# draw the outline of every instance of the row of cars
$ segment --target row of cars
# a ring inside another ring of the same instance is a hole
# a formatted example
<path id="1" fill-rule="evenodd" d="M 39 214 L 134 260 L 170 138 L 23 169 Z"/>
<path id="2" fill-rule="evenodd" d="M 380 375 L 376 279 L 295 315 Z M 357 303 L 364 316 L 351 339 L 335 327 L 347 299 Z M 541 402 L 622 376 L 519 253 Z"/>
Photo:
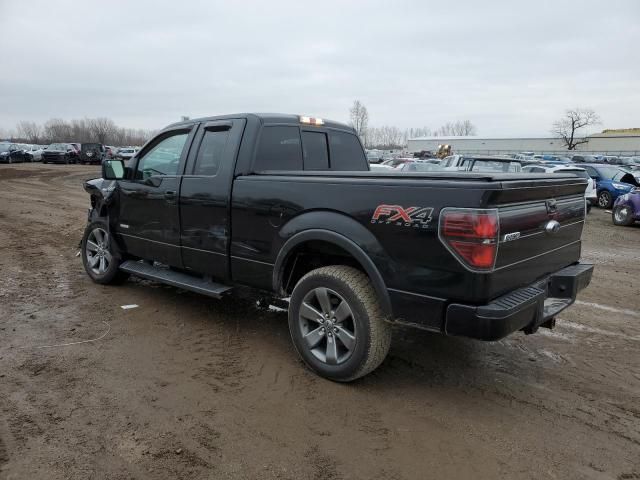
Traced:
<path id="1" fill-rule="evenodd" d="M 435 158 L 421 159 L 404 156 L 399 156 L 379 164 L 370 164 L 371 171 L 420 172 L 438 172 L 457 171 L 517 173 L 544 173 L 573 174 L 587 179 L 589 183 L 585 195 L 588 211 L 593 204 L 605 209 L 612 209 L 612 220 L 615 225 L 630 225 L 640 218 L 640 161 L 636 164 L 633 157 L 628 157 L 631 161 L 623 157 L 602 156 L 593 162 L 580 161 L 588 158 L 574 159 L 546 156 L 542 158 L 532 155 L 519 155 L 512 156 L 483 156 L 451 155 L 440 160 Z M 627 163 L 615 163 L 621 159 Z"/>
<path id="2" fill-rule="evenodd" d="M 74 163 L 93 164 L 100 164 L 104 159 L 113 158 L 128 160 L 137 152 L 138 147 L 122 147 L 118 148 L 97 143 L 53 143 L 47 146 L 22 144 L 7 142 L 0 142 L 0 163 L 7 163 L 36 162 L 66 164 Z"/>

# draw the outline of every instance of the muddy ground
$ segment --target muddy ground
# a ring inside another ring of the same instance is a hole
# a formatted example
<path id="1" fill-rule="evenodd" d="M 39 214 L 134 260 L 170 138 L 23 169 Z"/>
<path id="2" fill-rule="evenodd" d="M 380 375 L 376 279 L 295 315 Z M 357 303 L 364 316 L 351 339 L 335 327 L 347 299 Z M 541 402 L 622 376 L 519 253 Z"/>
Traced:
<path id="1" fill-rule="evenodd" d="M 89 281 L 76 254 L 89 203 L 80 181 L 97 174 L 98 167 L 29 164 L 0 167 L 0 479 L 178 478 L 379 479 L 454 478 L 495 479 L 640 479 L 640 227 L 613 227 L 609 214 L 597 209 L 589 215 L 584 237 L 584 258 L 598 265 L 591 286 L 580 296 L 580 302 L 561 315 L 556 329 L 529 336 L 518 333 L 501 342 L 485 343 L 409 330 L 396 329 L 391 354 L 376 372 L 349 386 L 328 382 L 307 371 L 296 356 L 289 339 L 285 314 L 257 310 L 246 296 L 219 301 L 144 281 L 131 280 L 121 287 L 102 287 Z M 96 342 L 42 348 L 98 338 Z M 139 304 L 137 309 L 121 310 L 124 304 Z"/>

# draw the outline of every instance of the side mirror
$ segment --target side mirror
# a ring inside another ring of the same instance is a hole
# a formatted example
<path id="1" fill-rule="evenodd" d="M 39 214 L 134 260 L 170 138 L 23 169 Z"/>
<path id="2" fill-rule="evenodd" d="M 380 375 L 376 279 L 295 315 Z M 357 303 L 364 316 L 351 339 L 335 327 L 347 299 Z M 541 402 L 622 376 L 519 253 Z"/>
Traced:
<path id="1" fill-rule="evenodd" d="M 112 160 L 105 160 L 102 164 L 102 178 L 108 180 L 118 180 L 124 178 L 125 168 L 123 160 Z"/>

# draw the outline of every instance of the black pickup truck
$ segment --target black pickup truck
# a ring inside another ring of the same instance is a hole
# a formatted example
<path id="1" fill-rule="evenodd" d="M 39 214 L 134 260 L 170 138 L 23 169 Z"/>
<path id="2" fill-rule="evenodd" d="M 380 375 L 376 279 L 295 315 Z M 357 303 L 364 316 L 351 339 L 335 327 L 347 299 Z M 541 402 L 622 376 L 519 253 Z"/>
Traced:
<path id="1" fill-rule="evenodd" d="M 101 178 L 84 183 L 92 203 L 81 247 L 85 270 L 96 283 L 118 283 L 132 274 L 219 298 L 238 284 L 268 291 L 288 301 L 289 326 L 294 345 L 304 361 L 318 374 L 337 381 L 351 381 L 372 371 L 384 360 L 390 345 L 392 324 L 399 323 L 436 332 L 494 341 L 516 331 L 534 333 L 540 326 L 552 328 L 556 314 L 574 302 L 577 292 L 589 284 L 593 266 L 579 262 L 585 213 L 585 179 L 570 175 L 451 172 L 402 173 L 370 172 L 362 145 L 351 127 L 322 119 L 278 114 L 241 114 L 190 120 L 169 126 L 151 140 L 126 164 L 119 160 L 105 160 Z"/>

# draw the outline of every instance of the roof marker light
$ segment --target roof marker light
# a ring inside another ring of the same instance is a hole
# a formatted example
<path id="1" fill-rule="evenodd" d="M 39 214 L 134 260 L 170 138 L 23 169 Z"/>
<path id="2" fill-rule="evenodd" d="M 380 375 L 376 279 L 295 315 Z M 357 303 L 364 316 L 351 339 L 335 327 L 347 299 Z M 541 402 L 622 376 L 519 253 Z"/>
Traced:
<path id="1" fill-rule="evenodd" d="M 323 125 L 324 125 L 324 123 L 323 119 L 306 116 L 300 116 L 299 119 L 300 123 L 314 125 L 318 126 Z"/>

